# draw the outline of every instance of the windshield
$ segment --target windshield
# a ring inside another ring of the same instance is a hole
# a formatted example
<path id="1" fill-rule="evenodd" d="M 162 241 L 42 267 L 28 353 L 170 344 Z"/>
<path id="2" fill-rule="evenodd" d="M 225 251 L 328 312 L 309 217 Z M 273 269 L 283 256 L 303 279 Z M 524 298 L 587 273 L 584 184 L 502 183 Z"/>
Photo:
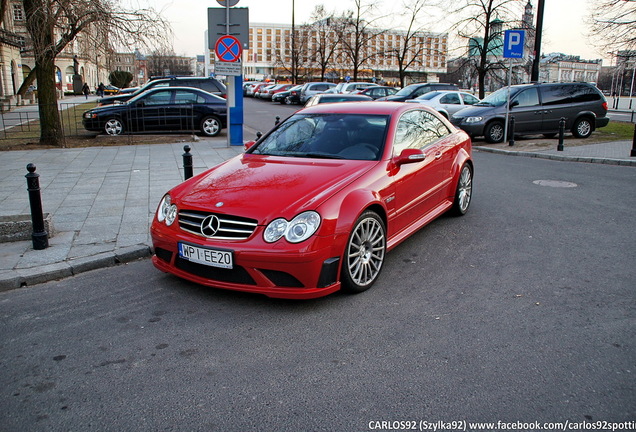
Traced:
<path id="1" fill-rule="evenodd" d="M 508 98 L 508 89 L 509 88 L 505 87 L 500 89 L 489 95 L 479 102 L 474 105 L 478 106 L 501 106 L 505 104 Z M 515 91 L 513 87 L 511 94 L 514 95 Z"/>
<path id="2" fill-rule="evenodd" d="M 421 100 L 430 100 L 439 95 L 440 93 L 441 92 L 434 91 L 432 92 L 426 93 L 423 95 L 416 98 L 416 99 Z"/>
<path id="3" fill-rule="evenodd" d="M 292 116 L 268 135 L 256 146 L 250 149 L 248 153 L 276 156 L 335 159 L 366 160 L 378 160 L 382 152 L 384 140 L 388 123 L 388 116 L 361 114 L 331 113 L 333 114 L 300 114 Z"/>
<path id="4" fill-rule="evenodd" d="M 407 96 L 411 94 L 417 85 L 412 84 L 412 85 L 407 86 L 398 91 L 395 95 L 398 96 Z"/>

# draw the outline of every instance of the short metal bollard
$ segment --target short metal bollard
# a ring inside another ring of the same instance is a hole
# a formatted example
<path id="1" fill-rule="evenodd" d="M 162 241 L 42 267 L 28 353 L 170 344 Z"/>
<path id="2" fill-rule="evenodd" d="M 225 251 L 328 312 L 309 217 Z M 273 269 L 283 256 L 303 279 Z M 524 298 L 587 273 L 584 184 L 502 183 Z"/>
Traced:
<path id="1" fill-rule="evenodd" d="M 632 157 L 636 157 L 636 125 L 635 123 L 634 128 L 633 144 L 630 155 Z"/>
<path id="2" fill-rule="evenodd" d="M 184 177 L 185 181 L 193 176 L 193 167 L 192 156 L 190 153 L 191 149 L 189 145 L 185 145 L 184 148 L 185 153 L 182 155 L 183 159 Z"/>
<path id="3" fill-rule="evenodd" d="M 514 140 L 515 120 L 514 116 L 511 116 L 509 120 L 509 130 L 508 128 L 509 136 L 509 146 L 514 146 L 515 142 Z"/>
<path id="4" fill-rule="evenodd" d="M 562 117 L 559 121 L 559 135 L 558 142 L 557 151 L 563 151 L 564 149 L 564 144 L 563 146 L 564 140 L 565 123 L 565 119 L 566 118 Z"/>
<path id="5" fill-rule="evenodd" d="M 280 122 L 280 116 L 276 116 L 275 119 L 276 119 L 275 122 L 275 126 L 277 126 Z"/>
<path id="6" fill-rule="evenodd" d="M 32 238 L 33 248 L 36 250 L 42 250 L 49 247 L 48 234 L 45 227 L 39 181 L 39 174 L 35 173 L 36 167 L 34 164 L 30 163 L 26 167 L 29 173 L 25 175 L 27 182 L 27 190 L 28 190 L 32 221 L 32 229 L 33 227 Z"/>

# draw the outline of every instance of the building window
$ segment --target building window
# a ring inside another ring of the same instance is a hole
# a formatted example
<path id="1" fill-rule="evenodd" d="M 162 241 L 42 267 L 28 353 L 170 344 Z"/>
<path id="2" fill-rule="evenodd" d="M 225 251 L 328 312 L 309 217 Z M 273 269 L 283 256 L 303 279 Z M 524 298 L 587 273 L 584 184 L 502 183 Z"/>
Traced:
<path id="1" fill-rule="evenodd" d="M 24 13 L 21 4 L 13 4 L 13 9 L 14 21 L 24 21 Z"/>

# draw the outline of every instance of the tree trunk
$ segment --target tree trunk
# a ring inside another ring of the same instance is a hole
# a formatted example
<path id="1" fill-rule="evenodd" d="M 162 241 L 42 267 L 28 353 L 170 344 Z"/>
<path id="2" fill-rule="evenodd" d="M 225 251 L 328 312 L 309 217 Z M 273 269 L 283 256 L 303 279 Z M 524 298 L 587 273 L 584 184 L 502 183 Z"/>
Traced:
<path id="1" fill-rule="evenodd" d="M 35 70 L 37 70 L 38 100 L 41 132 L 40 137 L 40 144 L 64 147 L 64 139 L 62 127 L 58 109 L 55 82 L 55 48 L 54 23 L 49 19 L 53 16 L 50 3 L 39 0 L 23 0 L 25 10 L 27 29 L 33 41 L 33 51 L 35 59 Z"/>
<path id="2" fill-rule="evenodd" d="M 65 147 L 64 135 L 58 108 L 55 80 L 55 59 L 43 55 L 40 59 L 36 58 L 35 66 L 38 71 L 37 78 L 39 112 L 41 132 L 40 137 L 40 144 L 51 145 Z"/>

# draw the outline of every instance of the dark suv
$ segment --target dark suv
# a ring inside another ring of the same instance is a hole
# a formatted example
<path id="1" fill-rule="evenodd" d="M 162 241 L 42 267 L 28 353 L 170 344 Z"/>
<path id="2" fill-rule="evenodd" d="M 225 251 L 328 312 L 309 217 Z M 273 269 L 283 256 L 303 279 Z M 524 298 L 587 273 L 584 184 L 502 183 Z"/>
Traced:
<path id="1" fill-rule="evenodd" d="M 418 83 L 409 85 L 401 89 L 396 93 L 389 96 L 376 99 L 378 101 L 386 101 L 403 102 L 409 99 L 414 99 L 422 95 L 432 91 L 447 90 L 452 90 L 456 91 L 459 90 L 457 86 L 453 84 L 437 83 Z"/>
<path id="2" fill-rule="evenodd" d="M 593 84 L 577 82 L 573 83 L 538 83 L 510 86 L 509 116 L 514 116 L 514 135 L 542 134 L 553 137 L 558 131 L 560 118 L 565 118 L 565 129 L 571 131 L 576 138 L 587 138 L 597 128 L 606 126 L 609 122 L 606 99 Z M 505 87 L 493 93 L 471 107 L 460 110 L 451 117 L 451 123 L 464 130 L 473 137 L 484 136 L 487 142 L 496 143 L 504 140 L 504 127 L 509 88 Z"/>
<path id="3" fill-rule="evenodd" d="M 123 103 L 147 90 L 160 86 L 171 86 L 199 88 L 212 94 L 225 98 L 227 97 L 227 90 L 225 85 L 215 78 L 209 77 L 172 77 L 151 80 L 135 92 L 126 94 L 102 98 L 98 102 L 98 106 L 108 105 L 116 103 Z"/>

